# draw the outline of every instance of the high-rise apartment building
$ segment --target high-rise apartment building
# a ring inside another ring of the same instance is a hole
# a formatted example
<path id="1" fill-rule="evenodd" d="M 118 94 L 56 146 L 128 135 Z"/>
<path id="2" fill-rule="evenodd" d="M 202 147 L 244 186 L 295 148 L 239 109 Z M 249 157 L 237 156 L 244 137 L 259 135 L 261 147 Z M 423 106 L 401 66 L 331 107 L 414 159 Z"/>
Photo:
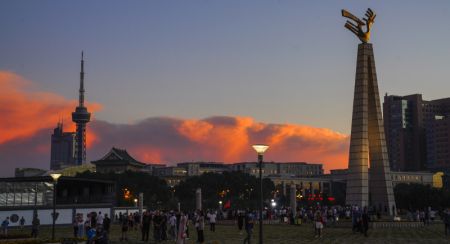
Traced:
<path id="1" fill-rule="evenodd" d="M 450 121 L 450 98 L 434 100 L 425 103 L 423 107 L 424 111 L 426 142 L 426 165 L 428 169 L 435 171 L 441 170 L 450 171 Z"/>
<path id="2" fill-rule="evenodd" d="M 427 101 L 423 100 L 421 93 L 405 96 L 387 95 L 384 97 L 383 112 L 386 140 L 390 162 L 391 169 L 398 171 L 439 170 L 450 170 L 450 139 L 449 135 L 450 129 L 450 98 Z"/>
<path id="3" fill-rule="evenodd" d="M 424 169 L 426 157 L 425 144 L 424 118 L 422 108 L 423 102 L 421 94 L 414 94 L 407 96 L 384 95 L 383 111 L 384 123 L 390 166 L 393 171 L 416 171 Z"/>
<path id="4" fill-rule="evenodd" d="M 63 123 L 59 122 L 56 128 L 55 128 L 51 137 L 51 155 L 50 170 L 57 170 L 67 166 L 71 166 L 76 165 L 75 156 L 76 136 L 74 132 L 63 132 Z"/>

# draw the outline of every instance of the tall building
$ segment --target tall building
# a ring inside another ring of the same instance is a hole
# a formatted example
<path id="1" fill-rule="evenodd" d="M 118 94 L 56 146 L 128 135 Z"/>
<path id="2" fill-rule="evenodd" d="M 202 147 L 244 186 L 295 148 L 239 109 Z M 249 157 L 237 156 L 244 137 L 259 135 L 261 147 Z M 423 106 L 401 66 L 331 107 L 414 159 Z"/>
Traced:
<path id="1" fill-rule="evenodd" d="M 450 102 L 450 98 L 446 98 L 442 99 L 434 100 L 424 102 L 423 110 L 424 110 L 425 139 L 426 149 L 426 165 L 427 169 L 435 171 L 442 171 L 450 172 Z"/>
<path id="2" fill-rule="evenodd" d="M 84 105 L 84 92 L 85 94 L 84 85 L 84 64 L 83 53 L 82 51 L 81 66 L 80 78 L 79 99 L 79 104 L 76 108 L 75 112 L 72 113 L 72 121 L 76 123 L 76 145 L 75 149 L 76 165 L 80 165 L 86 162 L 86 125 L 90 120 L 91 113 L 89 113 L 87 109 Z"/>
<path id="3" fill-rule="evenodd" d="M 63 123 L 59 122 L 56 128 L 55 128 L 51 137 L 51 155 L 50 170 L 57 170 L 67 166 L 75 165 L 75 137 L 76 137 L 74 132 L 63 132 Z"/>
<path id="4" fill-rule="evenodd" d="M 431 170 L 435 171 L 442 170 L 450 171 L 450 98 L 427 101 L 423 100 L 421 94 L 414 94 L 405 96 L 389 95 L 385 96 L 383 105 L 384 111 L 384 123 L 391 169 L 398 171 L 410 171 Z"/>
<path id="5" fill-rule="evenodd" d="M 422 94 L 417 94 L 402 96 L 389 95 L 385 94 L 383 108 L 385 133 L 391 169 L 395 171 L 419 171 L 425 169 L 426 152 L 425 145 L 425 137 L 424 116 Z"/>

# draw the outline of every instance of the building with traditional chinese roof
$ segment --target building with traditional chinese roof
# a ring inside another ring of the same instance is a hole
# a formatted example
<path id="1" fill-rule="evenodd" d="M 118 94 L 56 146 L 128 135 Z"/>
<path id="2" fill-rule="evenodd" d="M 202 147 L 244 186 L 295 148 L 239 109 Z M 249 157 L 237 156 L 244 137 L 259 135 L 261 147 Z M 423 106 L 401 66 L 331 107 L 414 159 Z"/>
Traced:
<path id="1" fill-rule="evenodd" d="M 140 171 L 144 168 L 146 164 L 138 161 L 131 156 L 129 154 L 125 149 L 120 149 L 113 147 L 105 156 L 98 160 L 90 162 L 96 166 L 96 172 L 103 173 L 113 172 L 116 173 L 121 173 L 127 171 Z"/>

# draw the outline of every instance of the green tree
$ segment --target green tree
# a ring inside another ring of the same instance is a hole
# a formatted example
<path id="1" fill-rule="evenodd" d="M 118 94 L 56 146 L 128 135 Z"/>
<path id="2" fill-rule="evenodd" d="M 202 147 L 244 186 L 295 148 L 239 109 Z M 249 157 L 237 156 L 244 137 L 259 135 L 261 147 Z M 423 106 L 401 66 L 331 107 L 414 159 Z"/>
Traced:
<path id="1" fill-rule="evenodd" d="M 240 172 L 225 172 L 221 174 L 213 173 L 206 173 L 200 176 L 191 177 L 183 181 L 177 186 L 175 188 L 175 196 L 179 199 L 183 209 L 187 210 L 191 210 L 195 208 L 195 192 L 197 188 L 202 188 L 202 202 L 204 208 L 219 208 L 219 200 L 224 204 L 229 201 L 231 202 L 231 208 L 249 208 L 256 209 L 259 201 L 259 179 L 251 175 Z M 263 179 L 263 189 L 264 199 L 270 199 L 275 188 L 273 182 L 269 179 Z"/>
<path id="2" fill-rule="evenodd" d="M 163 206 L 167 206 L 172 195 L 169 187 L 164 180 L 146 173 L 142 172 L 127 171 L 119 174 L 112 173 L 102 174 L 101 173 L 85 172 L 77 174 L 77 177 L 96 179 L 110 180 L 115 182 L 116 190 L 116 201 L 118 206 L 134 206 L 133 198 L 138 198 L 138 194 L 142 192 L 144 195 L 144 205 L 150 208 L 158 208 Z M 129 197 L 125 199 L 125 188 L 130 192 Z"/>
<path id="3" fill-rule="evenodd" d="M 434 188 L 428 185 L 416 184 L 399 184 L 394 187 L 394 192 L 397 208 L 402 209 L 416 210 L 417 209 L 423 209 L 430 206 L 433 208 L 440 209 L 450 207 L 450 191 L 447 189 Z"/>

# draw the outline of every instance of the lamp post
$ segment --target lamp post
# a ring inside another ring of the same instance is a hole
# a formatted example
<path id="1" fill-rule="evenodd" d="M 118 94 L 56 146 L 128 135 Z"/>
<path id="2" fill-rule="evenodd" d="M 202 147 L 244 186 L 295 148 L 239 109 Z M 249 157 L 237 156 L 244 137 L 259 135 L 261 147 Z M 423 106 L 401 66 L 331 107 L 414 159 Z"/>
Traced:
<path id="1" fill-rule="evenodd" d="M 53 173 L 49 175 L 53 178 L 53 208 L 52 225 L 52 240 L 55 240 L 55 230 L 56 212 L 56 192 L 57 182 L 60 177 L 63 174 L 57 173 Z"/>
<path id="2" fill-rule="evenodd" d="M 262 228 L 263 222 L 263 218 L 262 214 L 263 206 L 263 193 L 262 174 L 262 173 L 263 154 L 269 147 L 270 146 L 259 144 L 257 144 L 252 146 L 255 151 L 257 152 L 258 158 L 259 173 L 260 185 L 260 197 L 259 216 L 259 243 L 262 244 L 263 242 L 263 226 Z"/>

